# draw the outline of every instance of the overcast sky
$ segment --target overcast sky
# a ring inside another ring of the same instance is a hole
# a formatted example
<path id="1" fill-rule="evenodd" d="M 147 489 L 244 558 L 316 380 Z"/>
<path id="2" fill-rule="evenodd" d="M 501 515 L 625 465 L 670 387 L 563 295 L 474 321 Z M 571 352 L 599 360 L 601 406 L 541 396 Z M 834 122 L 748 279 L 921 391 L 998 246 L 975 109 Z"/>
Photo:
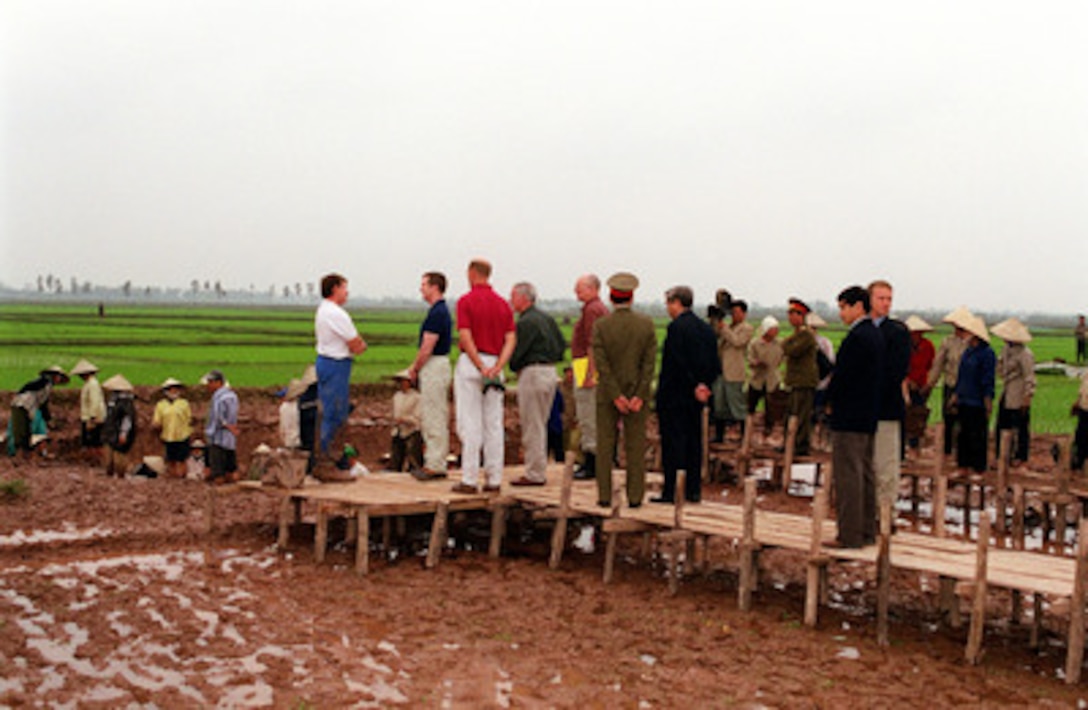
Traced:
<path id="1" fill-rule="evenodd" d="M 829 301 L 846 285 L 883 276 L 894 283 L 897 309 L 952 306 L 1069 312 L 1088 309 L 1088 4 L 1081 2 L 590 2 L 426 2 L 0 0 L 1 96 L 0 282 L 19 288 L 45 273 L 94 283 L 187 286 L 193 278 L 262 291 L 340 270 L 356 297 L 415 296 L 422 270 L 443 269 L 452 278 L 451 296 L 464 291 L 467 260 L 480 254 L 493 260 L 497 289 L 529 279 L 545 298 L 568 297 L 578 273 L 633 270 L 644 282 L 639 299 L 660 300 L 665 287 L 685 282 L 706 302 L 716 287 L 768 305 L 793 295 Z"/>

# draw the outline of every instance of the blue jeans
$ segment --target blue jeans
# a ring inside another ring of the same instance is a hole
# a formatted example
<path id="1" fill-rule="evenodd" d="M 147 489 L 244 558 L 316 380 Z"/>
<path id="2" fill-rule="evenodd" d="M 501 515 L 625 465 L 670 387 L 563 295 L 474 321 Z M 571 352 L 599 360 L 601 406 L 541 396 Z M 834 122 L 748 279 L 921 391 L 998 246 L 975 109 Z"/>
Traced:
<path id="1" fill-rule="evenodd" d="M 322 409 L 319 446 L 320 453 L 328 454 L 329 447 L 340 428 L 346 423 L 350 409 L 349 398 L 349 384 L 352 365 L 352 359 L 335 359 L 318 355 L 316 362 L 316 370 L 318 378 L 318 391 Z"/>

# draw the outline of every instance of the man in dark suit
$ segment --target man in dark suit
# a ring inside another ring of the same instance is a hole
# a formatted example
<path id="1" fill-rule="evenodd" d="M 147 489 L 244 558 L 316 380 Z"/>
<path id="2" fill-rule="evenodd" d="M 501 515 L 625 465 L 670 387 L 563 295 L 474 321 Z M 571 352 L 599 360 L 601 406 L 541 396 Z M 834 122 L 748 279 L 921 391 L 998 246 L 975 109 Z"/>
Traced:
<path id="1" fill-rule="evenodd" d="M 720 373 L 720 362 L 717 356 L 717 338 L 712 327 L 692 313 L 693 293 L 689 287 L 677 286 L 666 292 L 666 308 L 672 320 L 667 330 L 656 398 L 664 474 L 664 485 L 661 496 L 653 498 L 652 502 L 674 502 L 677 470 L 686 470 L 684 497 L 688 502 L 699 502 L 701 498 L 702 427 L 700 414 L 710 397 L 712 384 Z"/>
<path id="2" fill-rule="evenodd" d="M 622 420 L 626 459 L 626 485 L 628 504 L 633 508 L 641 505 L 645 488 L 645 431 L 651 383 L 655 364 L 657 343 L 653 321 L 649 316 L 633 311 L 631 306 L 638 279 L 632 274 L 620 271 L 607 281 L 614 309 L 612 313 L 596 320 L 592 329 L 591 346 L 598 377 L 596 396 L 598 435 L 596 465 L 599 505 L 607 507 L 611 504 L 613 458 L 616 450 L 617 426 Z"/>
<path id="3" fill-rule="evenodd" d="M 876 496 L 873 454 L 879 407 L 879 387 L 883 373 L 884 346 L 881 334 L 867 314 L 870 306 L 868 292 L 860 286 L 850 286 L 838 295 L 840 318 L 850 328 L 838 350 L 835 370 L 828 388 L 828 402 L 832 435 L 832 462 L 835 491 L 838 534 L 834 547 L 857 548 L 874 543 L 876 535 Z"/>

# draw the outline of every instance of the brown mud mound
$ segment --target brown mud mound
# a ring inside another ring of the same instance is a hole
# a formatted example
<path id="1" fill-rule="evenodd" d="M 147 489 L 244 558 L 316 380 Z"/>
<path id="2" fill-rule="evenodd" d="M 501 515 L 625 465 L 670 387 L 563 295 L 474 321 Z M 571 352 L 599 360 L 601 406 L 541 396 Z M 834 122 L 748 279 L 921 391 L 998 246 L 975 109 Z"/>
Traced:
<path id="1" fill-rule="evenodd" d="M 424 570 L 418 553 L 427 527 L 423 518 L 408 522 L 405 538 L 392 550 L 379 550 L 375 529 L 370 576 L 361 578 L 352 571 L 353 552 L 334 525 L 327 560 L 313 564 L 313 525 L 295 526 L 288 552 L 274 551 L 274 501 L 262 496 L 227 495 L 218 500 L 218 528 L 206 555 L 203 483 L 172 480 L 113 479 L 64 458 L 39 467 L 0 462 L 0 480 L 24 479 L 30 492 L 0 504 L 0 706 L 159 707 L 621 707 L 1077 707 L 1088 691 L 1061 681 L 1065 652 L 1061 627 L 1052 628 L 1037 652 L 1028 649 L 1028 628 L 1007 625 L 1009 600 L 994 592 L 982 666 L 963 663 L 966 629 L 950 630 L 936 616 L 936 580 L 899 572 L 893 576 L 891 646 L 875 644 L 873 567 L 832 565 L 832 608 L 822 611 L 819 629 L 801 625 L 805 563 L 797 554 L 770 551 L 762 556 L 761 586 L 750 614 L 737 611 L 736 549 L 722 540 L 711 545 L 709 572 L 687 573 L 675 598 L 668 595 L 663 560 L 641 560 L 634 541 L 624 543 L 613 585 L 601 583 L 601 546 L 568 552 L 559 571 L 546 568 L 548 528 L 524 515 L 512 519 L 505 558 L 488 559 L 477 536 L 488 522 L 468 516 L 450 522 L 455 541 L 435 569 Z M 376 467 L 386 434 L 377 404 L 356 414 L 375 419 L 367 463 Z M 271 399 L 251 412 L 245 441 L 255 444 L 269 436 L 257 417 L 269 417 L 276 403 Z M 803 513 L 808 500 L 767 493 L 759 505 Z M 594 532 L 573 530 L 571 537 L 589 543 Z M 1048 623 L 1062 623 L 1058 610 L 1048 609 Z"/>

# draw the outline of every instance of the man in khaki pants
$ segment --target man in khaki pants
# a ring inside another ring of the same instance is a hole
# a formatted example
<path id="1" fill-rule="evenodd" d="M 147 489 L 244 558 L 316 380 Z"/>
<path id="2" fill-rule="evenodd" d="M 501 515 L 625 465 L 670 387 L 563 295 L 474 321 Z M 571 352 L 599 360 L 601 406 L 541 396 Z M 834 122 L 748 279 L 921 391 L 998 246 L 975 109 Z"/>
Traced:
<path id="1" fill-rule="evenodd" d="M 441 479 L 447 477 L 447 459 L 449 451 L 449 396 L 451 377 L 449 354 L 451 347 L 452 320 L 444 296 L 447 280 L 441 272 L 428 272 L 422 275 L 420 290 L 421 295 L 430 308 L 420 330 L 417 356 L 408 370 L 408 374 L 419 386 L 422 412 L 421 429 L 424 446 L 424 466 L 412 474 L 421 480 Z"/>
<path id="2" fill-rule="evenodd" d="M 516 345 L 510 360 L 510 367 L 517 375 L 517 396 L 525 465 L 524 475 L 510 482 L 515 486 L 537 486 L 546 484 L 547 448 L 547 424 L 558 384 L 556 364 L 562 360 L 566 344 L 554 319 L 536 307 L 536 290 L 530 283 L 520 282 L 513 287 L 510 299 L 511 306 L 518 315 L 516 330 Z"/>

